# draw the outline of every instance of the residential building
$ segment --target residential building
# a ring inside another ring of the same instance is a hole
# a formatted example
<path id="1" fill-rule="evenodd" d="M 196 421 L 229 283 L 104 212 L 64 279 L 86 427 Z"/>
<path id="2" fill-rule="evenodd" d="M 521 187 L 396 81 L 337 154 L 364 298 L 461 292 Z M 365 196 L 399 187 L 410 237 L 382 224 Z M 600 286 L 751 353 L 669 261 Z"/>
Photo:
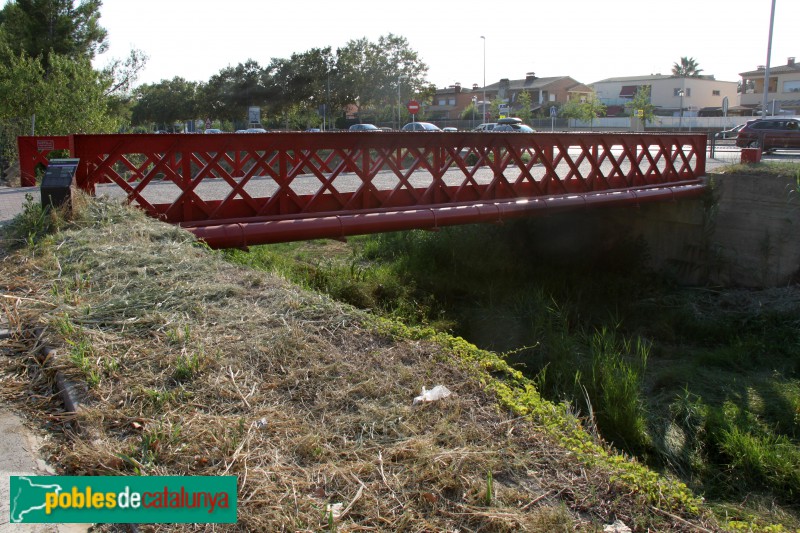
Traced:
<path id="1" fill-rule="evenodd" d="M 716 81 L 713 76 L 685 77 L 670 75 L 655 74 L 653 75 L 608 78 L 591 84 L 599 100 L 607 106 L 606 116 L 623 116 L 629 114 L 626 105 L 630 103 L 638 90 L 643 87 L 650 88 L 650 103 L 655 106 L 655 114 L 665 116 L 680 116 L 683 109 L 683 116 L 707 116 L 722 115 L 725 98 L 727 98 L 729 110 L 738 104 L 737 82 Z"/>
<path id="2" fill-rule="evenodd" d="M 540 110 L 554 106 L 559 106 L 572 99 L 587 99 L 592 93 L 592 89 L 568 76 L 537 78 L 533 72 L 529 72 L 524 79 L 512 80 L 505 78 L 496 83 L 486 86 L 487 102 L 498 99 L 509 105 L 509 112 L 512 114 L 519 109 L 518 98 L 525 91 L 530 95 L 532 104 L 531 111 L 535 113 Z"/>
<path id="3" fill-rule="evenodd" d="M 482 90 L 474 83 L 471 90 L 462 88 L 461 83 L 457 83 L 449 87 L 442 89 L 437 89 L 434 95 L 431 105 L 426 107 L 427 117 L 433 120 L 443 121 L 444 120 L 455 120 L 460 118 L 462 113 L 472 102 L 474 97 L 476 102 L 482 99 Z"/>
<path id="4" fill-rule="evenodd" d="M 531 109 L 533 113 L 553 105 L 558 106 L 573 98 L 585 99 L 593 92 L 590 88 L 567 76 L 538 78 L 531 71 L 524 79 L 512 80 L 505 78 L 483 88 L 474 83 L 471 89 L 463 89 L 460 83 L 436 91 L 431 105 L 426 110 L 431 120 L 451 120 L 460 118 L 462 113 L 474 101 L 478 110 L 482 112 L 483 102 L 485 93 L 487 115 L 492 102 L 497 99 L 508 105 L 507 114 L 514 115 L 520 110 L 519 95 L 527 91 L 531 99 Z"/>
<path id="5" fill-rule="evenodd" d="M 779 114 L 800 114 L 800 66 L 795 61 L 795 57 L 789 57 L 785 66 L 770 67 L 767 98 L 768 114 L 772 115 Z M 759 114 L 763 103 L 765 80 L 765 66 L 759 66 L 756 70 L 740 73 L 742 90 L 740 103 L 742 107 L 751 109 Z"/>

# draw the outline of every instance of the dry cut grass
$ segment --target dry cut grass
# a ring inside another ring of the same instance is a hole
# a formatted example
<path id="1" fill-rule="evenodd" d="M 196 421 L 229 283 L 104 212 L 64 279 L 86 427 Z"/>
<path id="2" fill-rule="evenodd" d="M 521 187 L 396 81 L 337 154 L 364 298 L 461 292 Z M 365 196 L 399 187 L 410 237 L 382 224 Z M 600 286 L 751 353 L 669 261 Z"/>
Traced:
<path id="1" fill-rule="evenodd" d="M 0 264 L 1 311 L 17 335 L 1 349 L 18 357 L 2 357 L 4 397 L 28 408 L 33 418 L 53 431 L 52 459 L 66 475 L 238 475 L 239 522 L 230 526 L 177 525 L 141 526 L 141 530 L 168 531 L 597 531 L 618 519 L 638 531 L 691 531 L 715 529 L 680 509 L 658 510 L 641 490 L 615 476 L 612 468 L 587 465 L 530 419 L 506 412 L 485 386 L 494 378 L 433 342 L 394 338 L 377 332 L 372 318 L 319 295 L 303 291 L 274 276 L 229 265 L 181 231 L 114 204 L 93 201 L 77 223 L 40 244 L 5 257 Z M 53 364 L 85 387 L 80 412 L 66 416 L 52 393 L 51 375 L 34 356 L 42 343 L 59 348 Z M 421 388 L 445 384 L 454 394 L 439 402 L 411 405 Z"/>

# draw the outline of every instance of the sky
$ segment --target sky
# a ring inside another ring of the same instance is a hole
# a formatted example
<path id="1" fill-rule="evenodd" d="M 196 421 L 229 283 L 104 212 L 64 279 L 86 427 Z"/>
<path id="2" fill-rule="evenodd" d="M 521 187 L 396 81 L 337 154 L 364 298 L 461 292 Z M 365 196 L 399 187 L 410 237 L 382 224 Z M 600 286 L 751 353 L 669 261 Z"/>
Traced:
<path id="1" fill-rule="evenodd" d="M 373 41 L 390 33 L 405 37 L 429 68 L 427 79 L 441 89 L 459 82 L 466 87 L 493 83 L 502 78 L 521 79 L 530 71 L 540 77 L 569 76 L 585 85 L 611 77 L 670 73 L 673 64 L 685 56 L 694 58 L 704 73 L 725 81 L 739 81 L 739 74 L 766 64 L 772 0 L 508 0 L 502 2 L 459 0 L 286 0 L 103 0 L 100 23 L 108 32 L 109 50 L 95 59 L 96 68 L 128 56 L 131 49 L 141 50 L 150 58 L 137 83 L 153 83 L 178 76 L 191 81 L 205 81 L 223 69 L 253 59 L 264 67 L 274 58 L 282 58 L 314 48 L 344 46 L 348 41 L 364 37 Z M 800 15 L 800 0 L 777 0 L 771 52 L 771 67 L 785 65 L 789 56 L 800 56 L 800 39 L 796 30 Z"/>

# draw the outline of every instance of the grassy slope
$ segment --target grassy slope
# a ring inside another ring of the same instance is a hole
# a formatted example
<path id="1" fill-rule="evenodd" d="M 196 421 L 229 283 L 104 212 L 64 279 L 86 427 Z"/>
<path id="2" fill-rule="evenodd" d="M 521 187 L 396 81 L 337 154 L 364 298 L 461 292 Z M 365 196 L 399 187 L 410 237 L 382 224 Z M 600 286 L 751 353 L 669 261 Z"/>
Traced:
<path id="1" fill-rule="evenodd" d="M 255 248 L 248 253 L 228 252 L 234 261 L 281 272 L 302 284 L 358 306 L 443 328 L 454 327 L 474 342 L 511 352 L 510 360 L 525 366 L 547 398 L 572 398 L 584 414 L 590 407 L 603 435 L 654 464 L 673 472 L 713 501 L 720 515 L 740 526 L 780 522 L 791 528 L 800 527 L 796 496 L 800 490 L 800 358 L 800 290 L 796 287 L 762 291 L 677 288 L 644 267 L 641 247 L 629 242 L 610 250 L 592 246 L 604 236 L 602 225 L 587 232 L 592 223 L 575 224 L 573 214 L 567 220 L 510 223 L 500 227 L 486 226 L 449 228 L 437 234 L 410 232 L 354 239 L 349 243 L 313 242 Z M 792 177 L 800 190 L 798 165 L 728 167 L 726 173 L 763 172 Z M 580 257 L 569 256 L 570 248 L 585 251 Z M 567 236 L 570 246 L 554 247 Z M 589 395 L 592 405 L 586 406 L 583 395 Z M 792 200 L 796 191 L 786 192 Z"/>
<path id="2" fill-rule="evenodd" d="M 53 431 L 52 457 L 65 474 L 136 474 L 239 475 L 239 525 L 219 529 L 251 531 L 324 529 L 533 531 L 596 530 L 618 518 L 638 530 L 676 531 L 718 527 L 687 489 L 597 445 L 562 408 L 542 401 L 530 382 L 492 355 L 456 338 L 379 319 L 292 285 L 275 276 L 229 265 L 214 253 L 195 245 L 183 231 L 145 218 L 141 213 L 104 203 L 90 203 L 77 223 L 62 226 L 59 232 L 3 258 L 0 268 L 3 317 L 19 335 L 0 349 L 21 357 L 3 358 L 3 397 L 31 410 L 31 416 Z M 85 404 L 75 418 L 81 433 L 72 433 L 68 419 L 51 417 L 61 409 L 49 392 L 50 378 L 29 351 L 40 342 L 59 348 L 56 364 L 86 386 Z M 455 393 L 441 402 L 411 405 L 421 388 L 443 383 Z M 328 505 L 342 503 L 343 513 L 331 526 Z M 39 341 L 32 338 L 33 327 L 44 328 Z M 163 525 L 162 530 L 195 529 Z"/>

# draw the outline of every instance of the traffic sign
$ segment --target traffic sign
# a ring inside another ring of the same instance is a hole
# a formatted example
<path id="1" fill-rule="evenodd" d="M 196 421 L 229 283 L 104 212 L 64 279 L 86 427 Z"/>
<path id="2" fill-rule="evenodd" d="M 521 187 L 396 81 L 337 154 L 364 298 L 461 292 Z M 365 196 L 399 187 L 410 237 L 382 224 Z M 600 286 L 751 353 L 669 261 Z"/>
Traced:
<path id="1" fill-rule="evenodd" d="M 412 100 L 408 102 L 407 107 L 408 111 L 413 115 L 415 115 L 419 113 L 420 109 L 420 105 L 416 100 Z"/>
<path id="2" fill-rule="evenodd" d="M 550 109 L 550 117 L 554 117 L 553 118 L 557 117 L 557 113 L 558 111 L 556 107 L 557 106 L 551 106 Z"/>

